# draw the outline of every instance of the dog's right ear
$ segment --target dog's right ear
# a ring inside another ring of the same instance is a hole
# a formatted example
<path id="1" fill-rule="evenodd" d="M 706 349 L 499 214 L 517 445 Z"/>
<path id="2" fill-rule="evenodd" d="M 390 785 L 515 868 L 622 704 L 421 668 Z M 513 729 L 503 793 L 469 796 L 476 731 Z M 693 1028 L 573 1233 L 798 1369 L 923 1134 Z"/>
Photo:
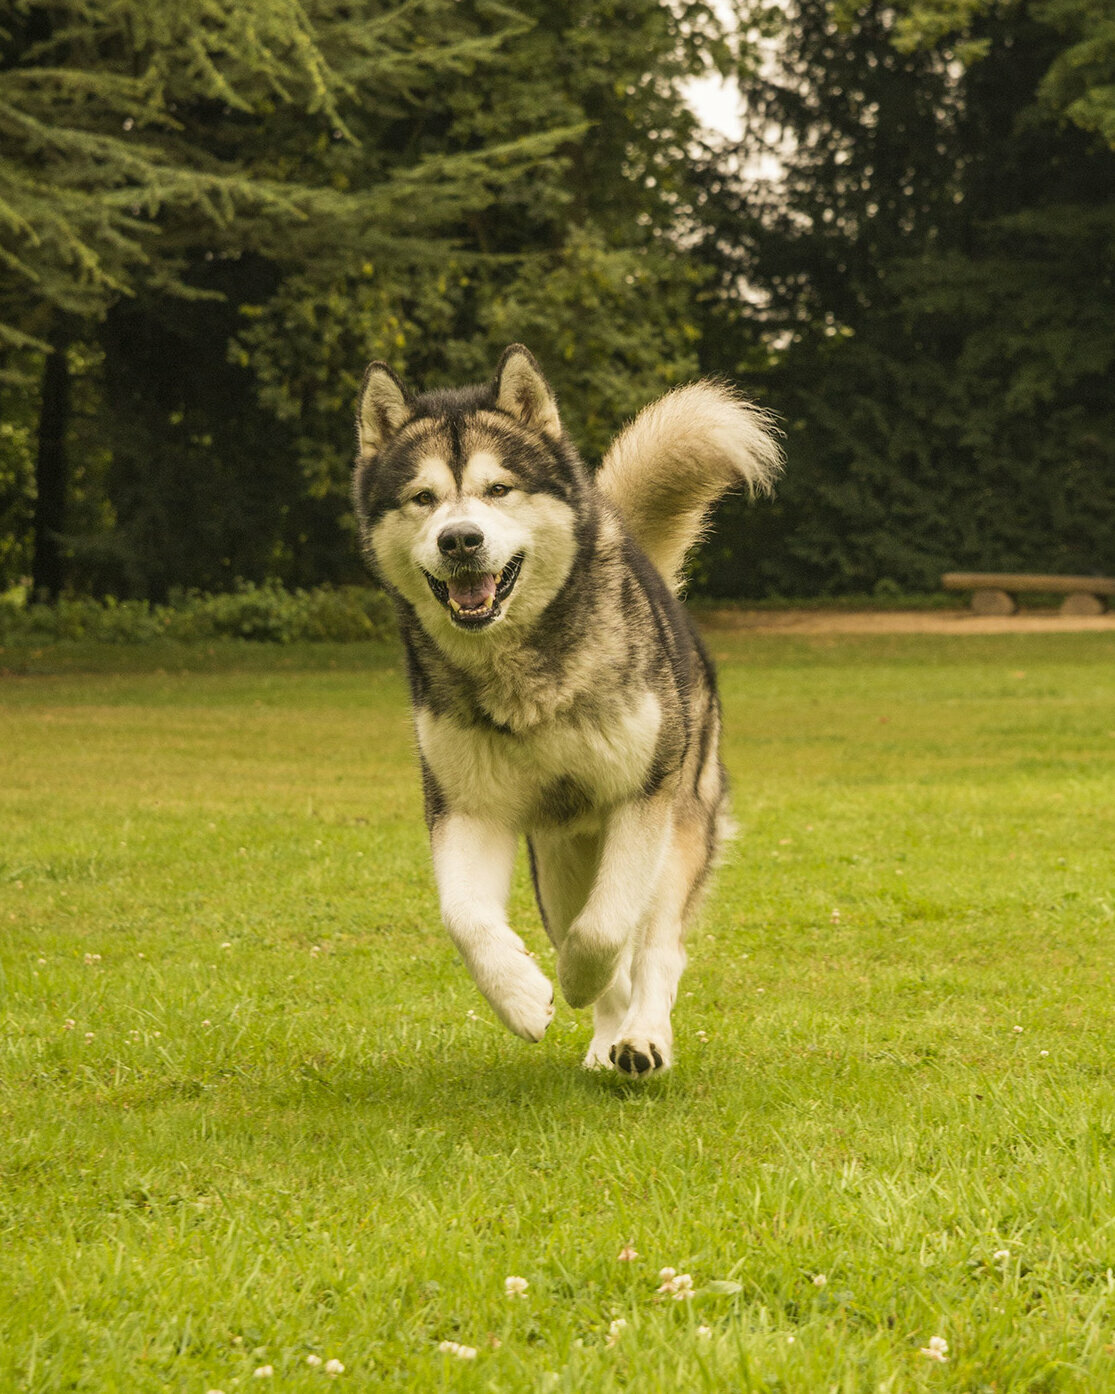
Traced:
<path id="1" fill-rule="evenodd" d="M 409 419 L 410 411 L 406 391 L 400 379 L 388 365 L 381 361 L 373 361 L 366 370 L 361 389 L 357 414 L 357 429 L 359 452 L 361 456 L 376 454 Z"/>

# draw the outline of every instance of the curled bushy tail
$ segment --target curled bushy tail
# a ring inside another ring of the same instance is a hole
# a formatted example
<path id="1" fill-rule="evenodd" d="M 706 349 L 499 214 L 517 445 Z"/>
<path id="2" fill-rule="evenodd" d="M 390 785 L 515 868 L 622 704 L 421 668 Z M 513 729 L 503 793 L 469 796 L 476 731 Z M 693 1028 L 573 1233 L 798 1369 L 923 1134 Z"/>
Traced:
<path id="1" fill-rule="evenodd" d="M 728 490 L 743 485 L 752 493 L 769 491 L 784 462 L 770 415 L 741 399 L 727 386 L 707 379 L 675 390 L 643 409 L 613 442 L 596 477 L 597 487 L 617 506 L 631 534 L 674 590 L 678 588 L 686 555 L 701 536 L 714 503 Z"/>

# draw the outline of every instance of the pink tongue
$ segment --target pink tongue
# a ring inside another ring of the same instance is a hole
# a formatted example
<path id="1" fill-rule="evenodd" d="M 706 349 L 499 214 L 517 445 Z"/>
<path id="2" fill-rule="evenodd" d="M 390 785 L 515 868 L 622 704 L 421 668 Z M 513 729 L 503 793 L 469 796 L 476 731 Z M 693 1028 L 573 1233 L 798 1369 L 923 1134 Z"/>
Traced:
<path id="1" fill-rule="evenodd" d="M 494 597 L 496 588 L 496 579 L 493 573 L 484 575 L 461 575 L 447 582 L 449 596 L 463 609 L 471 610 L 481 608 L 489 597 Z"/>

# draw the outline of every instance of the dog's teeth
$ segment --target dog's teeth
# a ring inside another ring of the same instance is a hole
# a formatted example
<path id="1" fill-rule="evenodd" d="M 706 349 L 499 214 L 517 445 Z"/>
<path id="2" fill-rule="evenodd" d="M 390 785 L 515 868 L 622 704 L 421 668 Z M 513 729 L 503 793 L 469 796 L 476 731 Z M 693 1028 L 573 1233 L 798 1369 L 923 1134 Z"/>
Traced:
<path id="1" fill-rule="evenodd" d="M 448 602 L 449 604 L 455 612 L 459 613 L 462 607 L 460 605 L 452 596 L 448 596 Z"/>
<path id="2" fill-rule="evenodd" d="M 495 581 L 497 586 L 502 582 L 503 573 L 501 570 L 495 577 Z"/>

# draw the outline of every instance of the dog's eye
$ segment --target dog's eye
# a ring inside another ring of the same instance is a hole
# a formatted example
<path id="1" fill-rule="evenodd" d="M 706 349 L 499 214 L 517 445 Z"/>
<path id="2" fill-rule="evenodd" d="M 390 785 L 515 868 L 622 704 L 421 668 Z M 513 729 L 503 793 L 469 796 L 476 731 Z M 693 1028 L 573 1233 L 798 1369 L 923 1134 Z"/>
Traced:
<path id="1" fill-rule="evenodd" d="M 488 498 L 501 498 L 507 495 L 511 492 L 511 488 L 508 484 L 496 483 L 490 486 L 487 491 Z"/>
<path id="2" fill-rule="evenodd" d="M 435 503 L 435 494 L 430 490 L 423 490 L 412 497 L 411 502 L 423 507 L 427 507 Z"/>

